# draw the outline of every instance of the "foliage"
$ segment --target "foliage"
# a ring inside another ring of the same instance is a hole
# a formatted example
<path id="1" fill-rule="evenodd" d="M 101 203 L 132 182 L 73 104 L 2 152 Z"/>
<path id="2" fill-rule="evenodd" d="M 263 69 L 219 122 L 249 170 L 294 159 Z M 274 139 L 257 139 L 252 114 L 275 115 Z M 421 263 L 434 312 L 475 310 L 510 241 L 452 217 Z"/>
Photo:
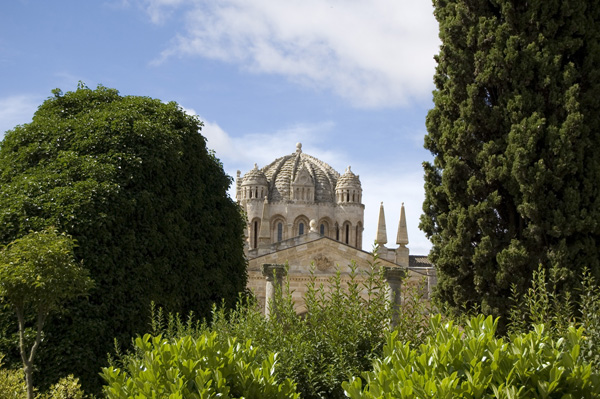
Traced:
<path id="1" fill-rule="evenodd" d="M 32 230 L 40 230 L 52 226 L 73 236 L 79 245 L 75 250 L 76 260 L 83 260 L 97 286 L 90 292 L 89 301 L 69 303 L 65 312 L 49 317 L 45 331 L 46 342 L 38 356 L 44 372 L 37 380 L 44 389 L 64 375 L 75 373 L 88 393 L 101 388 L 98 372 L 112 346 L 114 337 L 124 343 L 145 331 L 151 300 L 171 312 L 186 314 L 192 310 L 202 317 L 210 315 L 211 304 L 225 298 L 227 304 L 235 304 L 237 293 L 245 289 L 246 275 L 242 241 L 244 224 L 237 205 L 226 195 L 232 179 L 223 172 L 222 164 L 206 149 L 206 140 L 199 132 L 202 124 L 197 118 L 186 114 L 177 104 L 138 96 L 120 96 L 118 91 L 100 86 L 94 91 L 81 84 L 76 91 L 63 94 L 58 90 L 38 108 L 31 122 L 7 132 L 0 148 L 0 243 L 8 243 Z"/>
<path id="2" fill-rule="evenodd" d="M 597 283 L 593 280 L 589 272 L 586 269 L 583 276 L 582 290 L 579 303 L 580 313 L 580 323 L 585 332 L 586 338 L 582 344 L 582 357 L 594 365 L 596 371 L 600 372 L 600 288 Z"/>
<path id="3" fill-rule="evenodd" d="M 58 310 L 65 301 L 84 294 L 94 286 L 88 271 L 75 262 L 74 255 L 75 243 L 71 237 L 57 232 L 53 227 L 40 232 L 33 232 L 10 243 L 0 253 L 0 303 L 7 304 L 14 308 L 18 320 L 20 353 L 27 384 L 29 398 L 33 399 L 33 363 L 36 352 L 42 340 L 42 330 L 50 312 Z M 29 348 L 25 338 L 25 315 L 28 310 L 33 310 L 36 316 L 36 335 L 33 343 Z"/>
<path id="4" fill-rule="evenodd" d="M 582 268 L 587 265 L 595 279 L 600 277 L 600 206 L 596 187 L 600 179 L 600 134 L 600 103 L 597 99 L 600 88 L 600 3 L 581 0 L 562 2 L 535 1 L 519 2 L 505 0 L 475 2 L 463 0 L 434 0 L 435 15 L 439 23 L 441 44 L 435 77 L 434 108 L 428 113 L 425 146 L 435 157 L 433 163 L 425 163 L 425 198 L 420 226 L 434 244 L 429 257 L 438 270 L 437 300 L 456 312 L 479 303 L 482 313 L 505 316 L 512 283 L 520 295 L 527 290 L 533 272 L 540 263 L 545 270 L 556 268 L 565 278 L 557 289 L 571 291 L 578 286 Z"/>
<path id="5" fill-rule="evenodd" d="M 432 333 L 427 342 L 416 348 L 411 348 L 409 344 L 398 340 L 396 332 L 389 334 L 382 357 L 374 362 L 373 371 L 364 373 L 365 384 L 364 391 L 361 378 L 353 378 L 343 384 L 349 398 L 515 398 L 600 398 L 600 376 L 592 371 L 591 366 L 583 362 L 579 356 L 583 330 L 570 327 L 564 339 L 555 340 L 549 335 L 543 324 L 538 325 L 529 333 L 510 336 L 508 341 L 495 337 L 498 321 L 482 315 L 472 318 L 462 330 L 451 322 L 444 324 L 438 314 L 432 320 Z"/>
<path id="6" fill-rule="evenodd" d="M 126 399 L 134 397 L 205 398 L 243 398 L 253 399 L 271 398 L 276 399 L 299 398 L 294 385 L 289 379 L 278 384 L 275 372 L 276 354 L 268 354 L 261 362 L 257 353 L 259 348 L 253 347 L 250 340 L 244 343 L 238 342 L 234 339 L 224 342 L 216 339 L 216 333 L 200 335 L 197 339 L 189 336 L 177 339 L 168 339 L 147 334 L 134 340 L 136 353 L 125 358 L 123 368 L 109 367 L 103 369 L 102 376 L 106 382 L 104 393 L 108 399 Z"/>
<path id="7" fill-rule="evenodd" d="M 52 385 L 48 392 L 38 398 L 40 399 L 84 399 L 84 393 L 81 387 L 77 378 L 72 375 L 68 375 L 68 376 L 60 379 L 58 383 Z"/>
<path id="8" fill-rule="evenodd" d="M 18 369 L 14 370 L 2 368 L 2 360 L 4 355 L 0 354 L 0 399 L 25 399 L 27 396 L 27 386 L 25 382 L 25 376 L 22 369 Z"/>
<path id="9" fill-rule="evenodd" d="M 566 335 L 571 325 L 583 327 L 585 336 L 581 343 L 581 358 L 592 364 L 596 371 L 600 371 L 600 289 L 587 269 L 584 269 L 582 276 L 582 286 L 574 305 L 569 292 L 566 292 L 562 295 L 557 292 L 557 284 L 555 274 L 551 275 L 549 282 L 544 269 L 540 268 L 534 275 L 531 287 L 525 295 L 520 296 L 515 293 L 511 299 L 513 304 L 509 313 L 509 321 L 508 330 L 515 334 L 530 331 L 534 325 L 544 323 L 548 334 L 557 339 Z"/>
<path id="10" fill-rule="evenodd" d="M 520 295 L 513 286 L 511 298 L 512 305 L 509 311 L 509 321 L 508 328 L 510 332 L 517 333 L 529 331 L 535 325 L 544 323 L 549 334 L 556 338 L 564 336 L 568 329 L 575 321 L 575 309 L 573 305 L 570 292 L 559 293 L 557 289 L 558 283 L 556 277 L 556 273 L 551 273 L 551 281 L 548 281 L 545 270 L 541 266 L 533 274 L 531 286 L 524 295 Z"/>
<path id="11" fill-rule="evenodd" d="M 183 323 L 178 317 L 168 316 L 166 322 L 160 310 L 152 323 L 154 333 L 162 332 L 168 336 L 183 336 L 208 331 L 218 333 L 217 338 L 224 341 L 234 337 L 243 342 L 249 339 L 257 346 L 263 359 L 271 352 L 278 353 L 277 369 L 280 379 L 289 378 L 297 384 L 297 388 L 303 398 L 343 398 L 344 394 L 340 384 L 349 377 L 370 369 L 372 360 L 380 355 L 384 342 L 384 332 L 389 330 L 391 308 L 386 296 L 384 275 L 375 252 L 375 258 L 363 284 L 358 282 L 358 271 L 354 262 L 350 266 L 350 272 L 343 280 L 340 271 L 330 278 L 328 285 L 316 284 L 316 276 L 313 268 L 304 298 L 307 312 L 297 315 L 287 279 L 283 288 L 276 288 L 275 299 L 270 305 L 272 318 L 266 318 L 254 300 L 240 301 L 234 310 L 215 309 L 210 325 L 198 325 L 190 319 Z M 424 302 L 406 301 L 400 309 L 398 320 L 398 335 L 417 343 L 425 339 L 428 325 L 425 321 Z M 418 294 L 411 291 L 405 296 L 418 298 Z"/>

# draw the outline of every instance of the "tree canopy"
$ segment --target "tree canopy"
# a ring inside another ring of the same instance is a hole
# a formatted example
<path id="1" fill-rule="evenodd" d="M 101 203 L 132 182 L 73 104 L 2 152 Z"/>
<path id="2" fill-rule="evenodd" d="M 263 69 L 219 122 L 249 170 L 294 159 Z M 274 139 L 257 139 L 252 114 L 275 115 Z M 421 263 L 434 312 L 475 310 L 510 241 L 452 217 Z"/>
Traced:
<path id="1" fill-rule="evenodd" d="M 438 271 L 437 298 L 454 310 L 480 305 L 483 312 L 505 315 L 512 283 L 522 293 L 539 264 L 554 271 L 560 289 L 576 288 L 584 265 L 600 278 L 600 133 L 600 3 L 582 0 L 566 2 L 538 0 L 525 2 L 504 0 L 488 1 L 434 0 L 435 15 L 439 23 L 441 43 L 435 76 L 434 107 L 428 114 L 425 146 L 435 157 L 433 163 L 425 163 L 425 199 L 421 227 L 434 244 L 430 256 Z"/>
<path id="2" fill-rule="evenodd" d="M 75 258 L 82 261 L 96 284 L 87 301 L 71 302 L 64 313 L 49 319 L 45 330 L 48 343 L 40 353 L 41 361 L 46 363 L 42 383 L 48 384 L 69 373 L 79 375 L 86 390 L 100 385 L 98 373 L 113 345 L 113 338 L 127 345 L 133 336 L 147 329 L 151 301 L 170 311 L 184 314 L 193 311 L 201 317 L 209 314 L 212 303 L 223 300 L 232 305 L 246 284 L 245 259 L 243 253 L 243 220 L 238 207 L 226 194 L 232 180 L 224 172 L 221 164 L 207 148 L 205 139 L 199 132 L 203 124 L 196 117 L 187 115 L 178 104 L 139 96 L 121 96 L 117 90 L 99 86 L 95 91 L 80 84 L 76 91 L 63 93 L 58 90 L 38 108 L 31 122 L 8 131 L 0 147 L 0 243 L 8 243 L 30 231 L 53 226 L 76 239 Z"/>
<path id="3" fill-rule="evenodd" d="M 34 356 L 42 340 L 42 330 L 50 312 L 59 309 L 64 301 L 85 294 L 93 285 L 88 271 L 75 261 L 73 251 L 75 244 L 72 238 L 64 234 L 59 234 L 53 227 L 40 232 L 33 232 L 10 243 L 0 253 L 0 302 L 10 305 L 16 313 L 19 330 L 19 347 L 26 379 L 28 399 L 32 399 L 34 394 L 32 377 Z M 36 317 L 35 339 L 30 348 L 25 341 L 25 315 L 28 310 L 33 311 Z"/>

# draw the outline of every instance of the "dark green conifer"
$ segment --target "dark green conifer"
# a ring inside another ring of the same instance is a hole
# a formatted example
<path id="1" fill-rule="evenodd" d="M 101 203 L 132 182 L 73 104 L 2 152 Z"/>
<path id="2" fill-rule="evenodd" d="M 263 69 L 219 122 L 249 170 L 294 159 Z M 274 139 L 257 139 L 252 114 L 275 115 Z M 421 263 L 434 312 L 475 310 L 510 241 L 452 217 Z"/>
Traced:
<path id="1" fill-rule="evenodd" d="M 441 43 L 435 76 L 434 107 L 428 114 L 425 146 L 435 156 L 434 163 L 424 163 L 426 197 L 420 226 L 432 240 L 431 259 L 437 268 L 439 277 L 437 298 L 454 310 L 480 305 L 482 311 L 498 315 L 506 314 L 511 283 L 523 292 L 539 263 L 563 276 L 560 288 L 571 289 L 577 285 L 583 267 L 588 266 L 598 278 L 600 274 L 600 2 L 587 0 L 561 1 L 556 0 L 512 1 L 434 0 L 435 16 L 439 22 Z"/>

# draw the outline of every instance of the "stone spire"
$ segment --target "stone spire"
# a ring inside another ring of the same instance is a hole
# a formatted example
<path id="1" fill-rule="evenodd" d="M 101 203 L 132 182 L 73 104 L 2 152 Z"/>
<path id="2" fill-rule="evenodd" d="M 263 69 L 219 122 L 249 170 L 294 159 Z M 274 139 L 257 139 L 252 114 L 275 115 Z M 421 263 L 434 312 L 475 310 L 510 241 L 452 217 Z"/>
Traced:
<path id="1" fill-rule="evenodd" d="M 380 207 L 378 225 L 376 239 L 377 244 L 381 246 L 384 246 L 387 242 L 387 234 L 385 220 L 385 216 L 384 211 L 383 202 L 381 202 Z"/>
<path id="2" fill-rule="evenodd" d="M 398 228 L 396 244 L 397 244 L 403 247 L 409 244 L 408 236 L 406 220 L 405 213 L 404 203 L 402 203 Z"/>
<path id="3" fill-rule="evenodd" d="M 271 244 L 270 231 L 269 205 L 267 197 L 265 195 L 263 206 L 263 211 L 262 215 L 259 235 L 258 239 L 259 243 L 259 246 L 265 246 Z"/>

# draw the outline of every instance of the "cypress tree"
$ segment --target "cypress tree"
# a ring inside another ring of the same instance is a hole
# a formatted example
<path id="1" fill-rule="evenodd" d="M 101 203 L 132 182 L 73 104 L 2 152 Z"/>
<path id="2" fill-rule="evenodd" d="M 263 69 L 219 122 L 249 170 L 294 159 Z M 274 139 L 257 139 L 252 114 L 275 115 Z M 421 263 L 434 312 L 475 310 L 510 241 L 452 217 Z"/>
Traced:
<path id="1" fill-rule="evenodd" d="M 596 1 L 521 0 L 434 0 L 435 15 L 439 23 L 441 43 L 435 76 L 434 107 L 427 115 L 425 145 L 434 155 L 434 163 L 424 163 L 426 200 L 420 226 L 434 243 L 430 256 L 438 271 L 437 299 L 455 311 L 480 305 L 482 311 L 496 315 L 506 314 L 512 283 L 522 293 L 528 286 L 533 272 L 539 264 L 555 273 L 560 291 L 576 288 L 583 267 L 588 267 L 598 279 L 600 271 L 600 3 Z"/>
<path id="2" fill-rule="evenodd" d="M 6 244 L 28 233 L 52 226 L 76 239 L 75 257 L 88 269 L 95 283 L 88 300 L 68 302 L 63 312 L 50 317 L 44 330 L 45 338 L 39 354 L 41 375 L 34 377 L 42 388 L 71 373 L 80 377 L 86 390 L 97 391 L 100 385 L 99 371 L 107 362 L 107 354 L 114 349 L 114 338 L 126 347 L 135 335 L 147 332 L 150 321 L 150 305 L 152 301 L 167 311 L 188 314 L 191 310 L 200 318 L 210 316 L 211 304 L 223 300 L 233 305 L 246 285 L 246 266 L 243 250 L 243 220 L 238 206 L 226 194 L 232 180 L 224 172 L 221 164 L 207 148 L 205 138 L 199 133 L 202 123 L 195 117 L 189 116 L 175 103 L 137 96 L 121 96 L 117 90 L 102 87 L 92 90 L 81 84 L 76 91 L 63 94 L 58 90 L 38 108 L 31 122 L 7 132 L 0 149 L 0 244 Z M 5 315 L 9 310 L 0 310 L 0 337 L 16 329 Z M 0 342 L 0 352 L 7 352 L 15 344 L 9 338 Z"/>

